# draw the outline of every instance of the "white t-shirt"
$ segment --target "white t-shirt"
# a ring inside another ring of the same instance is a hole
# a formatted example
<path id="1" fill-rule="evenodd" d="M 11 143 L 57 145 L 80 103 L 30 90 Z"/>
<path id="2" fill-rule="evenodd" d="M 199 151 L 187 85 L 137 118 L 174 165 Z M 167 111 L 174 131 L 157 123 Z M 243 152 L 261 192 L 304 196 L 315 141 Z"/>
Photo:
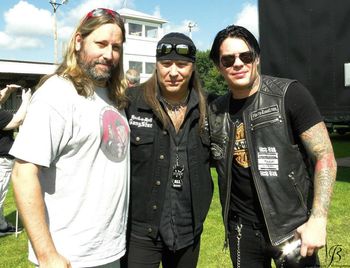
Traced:
<path id="1" fill-rule="evenodd" d="M 69 259 L 74 267 L 85 267 L 102 265 L 117 260 L 125 254 L 126 227 L 128 211 L 130 166 L 129 161 L 129 150 L 130 132 L 124 111 L 116 110 L 108 98 L 107 89 L 103 88 L 96 88 L 93 96 L 86 98 L 77 94 L 76 90 L 71 82 L 61 77 L 53 76 L 42 85 L 34 94 L 25 120 L 10 152 L 16 158 L 42 166 L 40 174 L 40 181 L 47 210 L 47 220 L 54 243 L 59 253 Z M 29 258 L 32 262 L 37 263 L 33 250 L 29 243 Z"/>

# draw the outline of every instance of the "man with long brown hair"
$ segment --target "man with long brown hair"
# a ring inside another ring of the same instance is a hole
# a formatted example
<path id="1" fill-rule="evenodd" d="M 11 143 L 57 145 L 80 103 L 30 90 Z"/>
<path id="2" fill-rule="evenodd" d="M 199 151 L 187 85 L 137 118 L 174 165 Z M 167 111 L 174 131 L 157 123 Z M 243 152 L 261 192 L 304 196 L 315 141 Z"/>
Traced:
<path id="1" fill-rule="evenodd" d="M 41 267 L 119 267 L 119 260 L 125 253 L 125 239 L 129 194 L 129 129 L 123 108 L 126 104 L 121 81 L 123 76 L 122 58 L 125 35 L 124 23 L 119 14 L 110 9 L 98 8 L 88 13 L 81 21 L 73 35 L 62 63 L 54 74 L 46 77 L 40 82 L 40 86 L 33 96 L 26 119 L 18 135 L 10 153 L 16 158 L 12 177 L 16 201 L 30 240 L 29 259 Z"/>
<path id="2" fill-rule="evenodd" d="M 130 226 L 125 267 L 159 267 L 161 261 L 164 268 L 175 267 L 196 267 L 200 248 L 200 238 L 203 228 L 203 224 L 209 208 L 212 196 L 212 183 L 209 164 L 209 135 L 207 126 L 205 97 L 202 92 L 195 65 L 196 48 L 191 39 L 182 33 L 168 33 L 158 43 L 156 53 L 156 71 L 149 80 L 135 89 L 128 90 L 131 103 L 127 110 L 127 114 L 132 135 L 131 140 L 131 189 Z"/>

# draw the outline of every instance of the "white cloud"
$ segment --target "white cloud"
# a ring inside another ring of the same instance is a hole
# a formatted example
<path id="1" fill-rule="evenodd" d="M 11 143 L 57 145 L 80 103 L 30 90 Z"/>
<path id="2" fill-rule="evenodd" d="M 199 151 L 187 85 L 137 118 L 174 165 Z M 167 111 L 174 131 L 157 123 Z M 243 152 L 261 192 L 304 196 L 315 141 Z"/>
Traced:
<path id="1" fill-rule="evenodd" d="M 251 31 L 254 36 L 258 39 L 259 39 L 259 24 L 258 13 L 258 9 L 257 5 L 250 4 L 246 4 L 243 8 L 241 12 L 238 14 L 237 19 L 234 23 L 235 24 L 242 26 L 246 28 L 250 31 Z"/>
<path id="2" fill-rule="evenodd" d="M 12 37 L 6 33 L 2 32 L 0 32 L 0 46 L 2 49 L 13 50 L 21 48 L 36 48 L 43 47 L 42 43 L 39 39 L 35 38 L 27 37 Z"/>
<path id="3" fill-rule="evenodd" d="M 53 27 L 53 20 L 51 14 L 48 10 L 40 9 L 32 5 L 25 1 L 21 0 L 13 7 L 4 14 L 5 24 L 6 22 L 5 32 L 14 36 L 21 35 L 19 36 L 47 35 L 51 35 Z"/>
<path id="4" fill-rule="evenodd" d="M 75 28 L 78 24 L 81 19 L 90 11 L 96 8 L 100 8 L 101 7 L 116 10 L 120 8 L 124 0 L 88 0 L 86 1 L 81 1 L 81 4 L 73 8 L 69 6 L 69 10 L 65 13 L 60 12 L 57 23 L 58 38 L 64 41 L 62 42 L 67 42 L 71 36 Z M 67 10 L 70 3 L 68 2 L 66 9 Z"/>
<path id="5" fill-rule="evenodd" d="M 11 41 L 11 37 L 5 33 L 4 32 L 0 32 L 0 47 L 5 47 L 9 45 Z"/>
<path id="6" fill-rule="evenodd" d="M 39 39 L 43 36 L 52 35 L 53 20 L 49 11 L 43 9 L 39 9 L 25 1 L 21 0 L 14 6 L 6 12 L 4 14 L 4 19 L 5 23 L 4 32 L 0 32 L 0 48 L 8 50 L 12 50 L 24 48 L 38 48 L 43 47 L 43 42 Z"/>
<path id="7" fill-rule="evenodd" d="M 77 25 L 80 20 L 84 16 L 90 11 L 96 8 L 101 8 L 99 7 L 107 8 L 115 10 L 119 9 L 122 5 L 123 4 L 123 0 L 88 0 L 86 1 L 82 1 L 82 3 L 76 7 L 74 8 L 70 8 L 70 10 L 67 15 L 66 13 L 65 23 L 74 27 Z"/>
<path id="8" fill-rule="evenodd" d="M 39 38 L 50 36 L 53 37 L 53 23 L 52 8 L 51 9 L 48 2 L 48 9 L 41 9 L 23 0 L 20 0 L 19 2 L 6 12 L 4 14 L 5 27 L 3 32 L 0 32 L 0 47 L 7 49 L 42 47 L 43 45 Z M 91 10 L 95 8 L 101 7 L 113 9 L 115 10 L 121 7 L 123 0 L 88 0 L 86 1 L 81 1 L 81 4 L 75 7 L 68 8 L 69 3 L 68 1 L 67 6 L 63 6 L 58 9 L 56 13 L 57 29 L 59 42 L 63 42 L 67 41 L 81 18 Z"/>
<path id="9" fill-rule="evenodd" d="M 66 41 L 70 39 L 74 31 L 74 27 L 68 26 L 61 26 L 59 27 L 58 27 L 57 31 L 58 35 L 58 39 L 62 39 Z"/>

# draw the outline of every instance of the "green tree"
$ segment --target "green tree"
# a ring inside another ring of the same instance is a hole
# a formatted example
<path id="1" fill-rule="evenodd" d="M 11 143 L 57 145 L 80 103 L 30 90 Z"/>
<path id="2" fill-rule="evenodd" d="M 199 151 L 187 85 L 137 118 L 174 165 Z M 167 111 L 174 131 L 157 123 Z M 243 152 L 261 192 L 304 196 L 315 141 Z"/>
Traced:
<path id="1" fill-rule="evenodd" d="M 206 92 L 210 93 L 214 93 L 220 95 L 224 95 L 227 91 L 227 86 L 225 81 L 213 63 L 209 58 L 209 55 L 210 51 L 208 50 L 206 51 L 198 51 L 196 55 L 196 63 L 200 78 L 202 82 L 202 85 Z"/>

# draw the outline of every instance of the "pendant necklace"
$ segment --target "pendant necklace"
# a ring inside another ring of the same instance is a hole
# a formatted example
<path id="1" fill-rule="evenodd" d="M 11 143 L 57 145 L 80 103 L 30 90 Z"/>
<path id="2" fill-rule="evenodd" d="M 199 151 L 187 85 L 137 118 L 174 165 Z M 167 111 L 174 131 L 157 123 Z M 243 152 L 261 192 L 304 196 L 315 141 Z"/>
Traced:
<path id="1" fill-rule="evenodd" d="M 176 113 L 177 112 L 182 108 L 186 106 L 188 101 L 189 93 L 188 91 L 187 94 L 185 98 L 177 103 L 172 103 L 170 102 L 165 98 L 161 95 L 160 97 L 164 103 L 166 107 L 168 110 Z"/>

